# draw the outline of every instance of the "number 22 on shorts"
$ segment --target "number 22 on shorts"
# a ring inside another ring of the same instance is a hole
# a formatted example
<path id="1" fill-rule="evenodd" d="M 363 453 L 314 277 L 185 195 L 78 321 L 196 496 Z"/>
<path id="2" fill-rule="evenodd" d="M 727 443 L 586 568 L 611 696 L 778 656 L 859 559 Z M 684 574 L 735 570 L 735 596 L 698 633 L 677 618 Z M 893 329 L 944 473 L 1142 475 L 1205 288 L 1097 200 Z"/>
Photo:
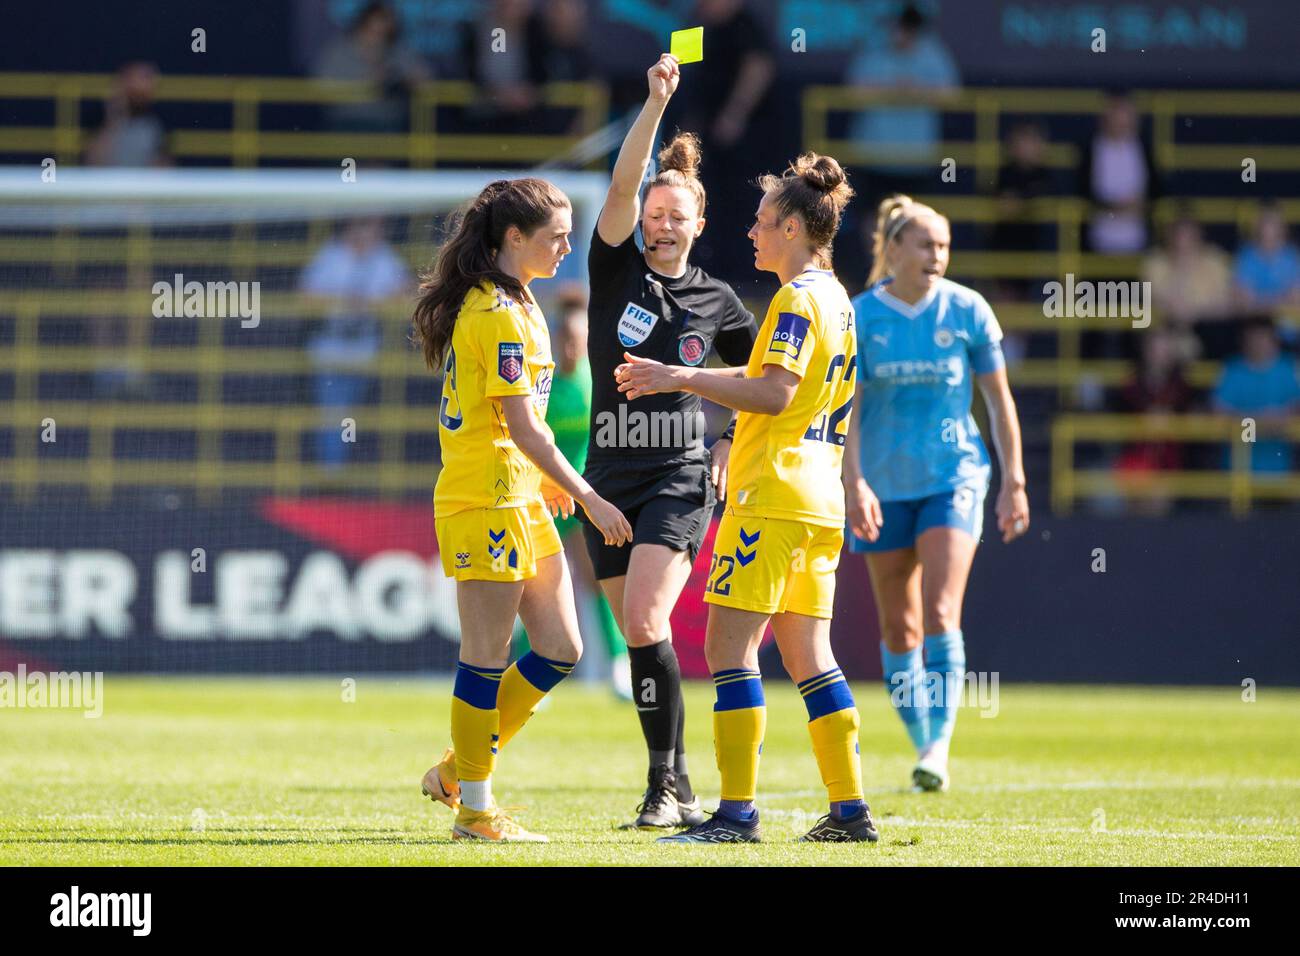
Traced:
<path id="1" fill-rule="evenodd" d="M 712 561 L 705 590 L 708 593 L 713 593 L 723 596 L 728 596 L 730 591 L 730 584 L 728 580 L 734 570 L 736 560 L 730 555 L 719 555 L 715 553 L 712 557 Z M 714 574 L 721 571 L 715 579 Z"/>

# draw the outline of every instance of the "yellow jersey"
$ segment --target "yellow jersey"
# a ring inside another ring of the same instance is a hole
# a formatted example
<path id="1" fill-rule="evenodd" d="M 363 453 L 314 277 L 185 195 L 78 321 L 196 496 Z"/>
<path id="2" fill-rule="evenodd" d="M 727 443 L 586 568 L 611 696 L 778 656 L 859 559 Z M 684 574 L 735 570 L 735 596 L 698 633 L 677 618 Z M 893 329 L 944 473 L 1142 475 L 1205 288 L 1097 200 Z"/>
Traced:
<path id="1" fill-rule="evenodd" d="M 525 304 L 513 300 L 489 281 L 467 293 L 457 317 L 447 357 L 439 410 L 439 432 L 443 464 L 434 492 L 435 512 L 443 516 L 475 508 L 516 508 L 540 501 L 541 471 L 513 443 L 499 399 L 514 395 L 531 395 L 537 419 L 544 419 L 550 394 L 554 366 L 546 320 L 530 293 Z"/>
<path id="2" fill-rule="evenodd" d="M 730 510 L 739 515 L 785 519 L 827 527 L 844 526 L 844 496 L 841 481 L 841 467 L 853 398 L 856 353 L 853 308 L 847 293 L 831 271 L 809 269 L 781 287 L 769 306 L 746 369 L 747 377 L 761 377 L 764 365 L 777 365 L 800 376 L 801 381 L 789 406 L 778 415 L 739 412 L 730 462 Z"/>

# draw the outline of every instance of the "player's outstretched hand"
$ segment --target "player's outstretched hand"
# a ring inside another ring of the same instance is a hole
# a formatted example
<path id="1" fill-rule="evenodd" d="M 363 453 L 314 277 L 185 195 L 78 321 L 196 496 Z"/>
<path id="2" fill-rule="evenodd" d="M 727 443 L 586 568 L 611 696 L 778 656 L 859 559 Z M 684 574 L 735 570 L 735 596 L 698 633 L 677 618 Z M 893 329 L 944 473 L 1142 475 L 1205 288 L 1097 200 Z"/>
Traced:
<path id="1" fill-rule="evenodd" d="M 679 391 L 681 387 L 678 378 L 682 368 L 675 366 L 669 366 L 651 359 L 635 356 L 624 352 L 626 362 L 616 367 L 615 376 L 619 384 L 618 391 L 627 394 L 628 399 L 633 399 L 662 392 Z"/>
<path id="2" fill-rule="evenodd" d="M 1007 543 L 1022 535 L 1028 530 L 1030 518 L 1027 495 L 1023 485 L 1009 485 L 1004 483 L 1000 489 L 996 505 L 996 511 L 999 529 L 1003 534 L 1003 542 Z"/>
<path id="3" fill-rule="evenodd" d="M 593 491 L 587 500 L 582 501 L 582 505 L 588 517 L 603 536 L 607 545 L 620 546 L 632 540 L 632 530 L 626 518 L 618 508 L 598 495 Z"/>
<path id="4" fill-rule="evenodd" d="M 878 539 L 883 522 L 883 513 L 878 499 L 865 480 L 860 479 L 855 483 L 846 487 L 846 515 L 851 531 L 860 538 L 873 543 Z"/>
<path id="5" fill-rule="evenodd" d="M 574 500 L 566 494 L 562 494 L 553 498 L 545 498 L 545 503 L 548 511 L 553 518 L 569 518 L 574 514 L 575 508 Z"/>
<path id="6" fill-rule="evenodd" d="M 543 479 L 541 489 L 541 495 L 550 514 L 556 518 L 567 518 L 572 516 L 575 512 L 576 505 L 572 497 L 560 487 L 547 479 Z"/>
<path id="7" fill-rule="evenodd" d="M 680 69 L 677 59 L 668 53 L 663 53 L 658 61 L 649 70 L 647 74 L 650 98 L 659 101 L 667 101 L 673 94 L 677 88 L 680 78 Z"/>

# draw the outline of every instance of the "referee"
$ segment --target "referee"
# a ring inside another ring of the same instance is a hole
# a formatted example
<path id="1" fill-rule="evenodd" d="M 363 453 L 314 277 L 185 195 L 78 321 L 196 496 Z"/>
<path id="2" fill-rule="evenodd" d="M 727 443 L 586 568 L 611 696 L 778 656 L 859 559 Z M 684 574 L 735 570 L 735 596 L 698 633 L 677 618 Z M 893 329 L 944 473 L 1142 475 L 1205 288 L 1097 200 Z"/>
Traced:
<path id="1" fill-rule="evenodd" d="M 757 324 L 730 287 L 687 262 L 691 247 L 704 228 L 705 193 L 697 175 L 699 148 L 697 137 L 680 133 L 659 154 L 659 171 L 640 195 L 659 121 L 681 77 L 676 59 L 665 53 L 648 72 L 649 96 L 618 154 L 609 191 L 591 242 L 588 355 L 593 379 L 592 412 L 585 480 L 626 515 L 634 530 L 632 548 L 608 546 L 599 531 L 584 520 L 585 539 L 596 574 L 628 643 L 634 699 L 649 755 L 648 786 L 632 827 L 647 829 L 692 826 L 704 818 L 690 786 L 683 745 L 684 713 L 679 665 L 672 645 L 669 618 L 703 543 L 718 493 L 724 495 L 732 424 L 710 451 L 705 449 L 701 398 L 687 393 L 665 393 L 630 404 L 618 391 L 614 371 L 630 354 L 669 364 L 699 366 L 714 349 L 728 366 L 745 364 L 756 336 Z M 634 235 L 639 218 L 644 246 L 639 248 Z"/>

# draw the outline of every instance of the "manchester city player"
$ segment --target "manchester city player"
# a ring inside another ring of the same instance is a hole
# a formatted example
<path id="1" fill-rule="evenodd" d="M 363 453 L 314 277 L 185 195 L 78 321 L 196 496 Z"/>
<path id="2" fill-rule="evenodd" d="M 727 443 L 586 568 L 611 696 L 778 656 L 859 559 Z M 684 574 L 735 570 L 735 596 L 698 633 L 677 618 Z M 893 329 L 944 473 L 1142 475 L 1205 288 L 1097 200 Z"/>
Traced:
<path id="1" fill-rule="evenodd" d="M 850 428 L 844 461 L 847 519 L 854 536 L 850 549 L 866 555 L 880 620 L 884 677 L 891 699 L 918 753 L 912 784 L 923 791 L 947 790 L 949 747 L 962 694 L 965 664 L 961 611 L 969 570 L 981 535 L 984 503 L 991 472 L 990 459 L 971 414 L 972 378 L 977 379 L 989 409 L 1003 479 L 995 508 L 1004 543 L 1022 535 L 1030 525 L 1019 426 L 1000 347 L 1001 330 L 986 300 L 975 291 L 944 278 L 950 251 L 950 228 L 945 216 L 904 196 L 893 196 L 881 202 L 874 242 L 874 262 L 867 290 L 853 300 L 856 319 L 858 374 L 855 427 Z"/>

